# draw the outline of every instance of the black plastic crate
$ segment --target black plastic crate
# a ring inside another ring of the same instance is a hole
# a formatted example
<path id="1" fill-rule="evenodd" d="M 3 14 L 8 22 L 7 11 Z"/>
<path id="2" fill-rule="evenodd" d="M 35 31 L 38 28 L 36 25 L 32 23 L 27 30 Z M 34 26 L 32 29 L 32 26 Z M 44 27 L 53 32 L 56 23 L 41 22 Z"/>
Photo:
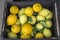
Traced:
<path id="1" fill-rule="evenodd" d="M 13 1 L 39 1 L 39 0 L 13 0 Z M 40 0 L 41 1 L 41 0 Z"/>
<path id="2" fill-rule="evenodd" d="M 4 9 L 3 22 L 3 27 L 4 31 L 3 29 L 2 34 L 3 39 L 9 39 L 11 38 L 7 38 L 6 34 L 7 36 L 7 32 L 5 30 L 7 27 L 6 23 L 6 19 L 9 14 L 9 8 L 13 5 L 15 5 L 19 7 L 19 8 L 28 7 L 26 6 L 31 6 L 35 3 L 37 3 L 37 2 L 42 4 L 43 7 L 47 8 L 52 11 L 53 11 L 54 15 L 53 19 L 52 22 L 53 20 L 53 25 L 52 29 L 53 37 L 51 38 L 46 38 L 48 39 L 43 38 L 42 40 L 49 40 L 56 39 L 56 40 L 60 37 L 58 35 L 59 31 L 57 32 L 58 29 L 56 28 L 58 27 L 56 23 L 56 19 L 55 6 L 55 2 L 51 1 L 27 1 L 23 2 L 6 2 Z M 34 39 L 33 37 L 32 39 Z M 14 38 L 14 40 L 15 40 L 15 39 Z M 17 40 L 17 39 L 16 38 L 16 40 Z M 39 40 L 39 39 L 38 38 L 38 40 Z"/>
<path id="3" fill-rule="evenodd" d="M 57 1 L 55 0 L 12 0 L 17 2 L 20 1 L 47 1 L 45 2 L 50 1 Z"/>

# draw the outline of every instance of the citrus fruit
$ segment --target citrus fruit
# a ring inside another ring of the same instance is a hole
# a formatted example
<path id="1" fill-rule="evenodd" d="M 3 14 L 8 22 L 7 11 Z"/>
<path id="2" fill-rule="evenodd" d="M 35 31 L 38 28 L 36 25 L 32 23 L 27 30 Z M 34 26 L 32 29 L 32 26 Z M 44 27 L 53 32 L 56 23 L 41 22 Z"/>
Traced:
<path id="1" fill-rule="evenodd" d="M 29 35 L 21 35 L 20 38 L 25 39 L 30 39 L 32 37 Z"/>
<path id="2" fill-rule="evenodd" d="M 31 7 L 27 7 L 26 9 L 25 7 L 25 15 L 30 16 L 32 16 L 33 12 L 33 9 Z"/>
<path id="3" fill-rule="evenodd" d="M 37 30 L 42 30 L 43 29 L 43 25 L 39 23 L 37 23 L 36 26 Z"/>
<path id="4" fill-rule="evenodd" d="M 36 12 L 40 12 L 42 9 L 42 5 L 39 3 L 35 3 L 33 6 L 33 10 Z"/>
<path id="5" fill-rule="evenodd" d="M 46 22 L 46 26 L 47 28 L 51 28 L 52 26 L 52 21 L 48 20 Z"/>
<path id="6" fill-rule="evenodd" d="M 10 32 L 9 31 L 7 35 L 9 39 L 10 38 L 17 38 L 18 37 L 17 34 Z"/>
<path id="7" fill-rule="evenodd" d="M 17 16 L 16 15 L 12 15 L 10 14 L 7 18 L 7 25 L 11 25 L 15 24 L 17 20 Z"/>
<path id="8" fill-rule="evenodd" d="M 19 12 L 19 8 L 16 6 L 11 6 L 10 9 L 10 13 L 13 14 L 17 14 Z"/>
<path id="9" fill-rule="evenodd" d="M 25 15 L 21 15 L 19 18 L 19 20 L 22 25 L 26 23 L 27 21 L 27 16 Z"/>
<path id="10" fill-rule="evenodd" d="M 38 15 L 37 18 L 38 21 L 42 20 L 46 20 L 44 19 L 46 18 L 40 15 Z"/>
<path id="11" fill-rule="evenodd" d="M 47 9 L 42 9 L 44 10 L 40 11 L 39 15 L 46 17 L 48 14 L 49 16 L 50 11 Z"/>
<path id="12" fill-rule="evenodd" d="M 26 24 L 22 26 L 22 32 L 21 30 L 22 34 L 26 35 L 30 35 L 32 32 L 32 26 L 30 24 L 26 23 Z"/>
<path id="13" fill-rule="evenodd" d="M 18 25 L 20 25 L 20 23 L 19 19 L 18 19 L 15 24 Z"/>
<path id="14" fill-rule="evenodd" d="M 48 38 L 52 37 L 52 33 L 51 30 L 50 30 L 46 28 L 43 30 L 44 37 L 45 36 L 47 38 Z"/>
<path id="15" fill-rule="evenodd" d="M 24 14 L 25 8 L 21 8 L 18 14 L 18 17 L 20 17 L 20 15 Z"/>
<path id="16" fill-rule="evenodd" d="M 35 36 L 35 38 L 43 38 L 45 36 L 41 33 L 36 33 Z"/>
<path id="17" fill-rule="evenodd" d="M 17 25 L 13 25 L 11 28 L 11 31 L 14 33 L 19 33 L 21 28 L 21 27 Z"/>
<path id="18" fill-rule="evenodd" d="M 28 18 L 28 23 L 33 24 L 37 23 L 36 22 L 36 17 L 34 16 L 30 16 L 32 17 Z"/>
<path id="19" fill-rule="evenodd" d="M 53 17 L 53 13 L 51 12 L 50 11 L 49 15 L 46 16 L 46 19 L 52 19 Z"/>

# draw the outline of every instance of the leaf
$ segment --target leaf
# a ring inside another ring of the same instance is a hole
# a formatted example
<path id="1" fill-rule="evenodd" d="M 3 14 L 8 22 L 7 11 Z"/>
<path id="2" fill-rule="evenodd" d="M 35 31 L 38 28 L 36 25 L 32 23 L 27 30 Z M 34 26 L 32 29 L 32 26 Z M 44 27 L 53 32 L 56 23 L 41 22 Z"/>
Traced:
<path id="1" fill-rule="evenodd" d="M 30 17 L 28 17 L 28 21 L 31 22 L 32 22 L 32 18 Z"/>
<path id="2" fill-rule="evenodd" d="M 33 38 L 36 32 L 36 30 L 33 26 L 33 31 L 32 31 L 31 35 Z"/>

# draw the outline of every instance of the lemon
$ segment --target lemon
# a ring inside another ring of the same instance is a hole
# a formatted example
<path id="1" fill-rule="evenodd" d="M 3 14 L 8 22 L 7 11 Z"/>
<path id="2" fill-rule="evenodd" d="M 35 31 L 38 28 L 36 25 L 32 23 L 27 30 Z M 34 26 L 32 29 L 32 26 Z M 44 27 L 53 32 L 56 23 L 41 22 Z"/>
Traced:
<path id="1" fill-rule="evenodd" d="M 37 30 L 42 30 L 43 29 L 43 25 L 39 23 L 37 23 L 36 26 Z"/>
<path id="2" fill-rule="evenodd" d="M 39 3 L 35 3 L 33 6 L 33 10 L 36 12 L 40 12 L 42 9 L 42 5 Z"/>
<path id="3" fill-rule="evenodd" d="M 45 36 L 41 33 L 36 33 L 35 38 L 43 38 Z"/>
<path id="4" fill-rule="evenodd" d="M 7 35 L 9 39 L 10 38 L 17 38 L 18 37 L 17 34 L 10 32 L 9 31 Z"/>
<path id="5" fill-rule="evenodd" d="M 39 15 L 46 17 L 48 14 L 49 16 L 50 11 L 47 9 L 43 9 L 43 10 L 39 12 Z"/>
<path id="6" fill-rule="evenodd" d="M 21 35 L 20 38 L 25 39 L 30 39 L 32 37 L 29 35 Z"/>
<path id="7" fill-rule="evenodd" d="M 17 14 L 19 12 L 19 8 L 16 6 L 11 6 L 10 9 L 10 13 L 13 14 Z"/>
<path id="8" fill-rule="evenodd" d="M 52 19 L 53 17 L 53 13 L 51 12 L 50 11 L 49 15 L 46 16 L 46 19 Z"/>
<path id="9" fill-rule="evenodd" d="M 19 18 L 19 20 L 22 25 L 26 23 L 27 21 L 27 16 L 25 15 L 21 15 Z"/>
<path id="10" fill-rule="evenodd" d="M 18 19 L 15 24 L 18 25 L 20 25 L 20 23 L 19 19 Z"/>
<path id="11" fill-rule="evenodd" d="M 46 20 L 44 19 L 46 18 L 40 15 L 38 15 L 37 18 L 38 21 L 42 20 Z"/>
<path id="12" fill-rule="evenodd" d="M 7 24 L 8 26 L 11 25 L 15 24 L 17 20 L 17 16 L 16 15 L 12 15 L 10 14 L 7 18 Z"/>
<path id="13" fill-rule="evenodd" d="M 45 36 L 47 38 L 48 38 L 52 37 L 52 33 L 51 30 L 50 30 L 46 28 L 43 30 L 44 37 Z"/>
<path id="14" fill-rule="evenodd" d="M 52 21 L 48 20 L 47 22 L 46 20 L 46 26 L 47 28 L 51 28 L 52 26 Z"/>
<path id="15" fill-rule="evenodd" d="M 20 17 L 20 15 L 24 14 L 25 8 L 21 8 L 18 14 L 18 17 Z"/>
<path id="16" fill-rule="evenodd" d="M 21 27 L 17 25 L 13 25 L 11 28 L 11 31 L 14 33 L 19 33 L 21 28 Z"/>
<path id="17" fill-rule="evenodd" d="M 21 30 L 22 34 L 26 35 L 30 35 L 32 32 L 32 26 L 30 24 L 26 23 L 26 24 L 22 26 L 22 32 Z"/>
<path id="18" fill-rule="evenodd" d="M 33 9 L 31 7 L 27 7 L 26 9 L 25 7 L 25 13 L 24 11 L 25 15 L 30 16 L 34 15 L 33 14 Z"/>
<path id="19" fill-rule="evenodd" d="M 37 23 L 36 22 L 36 17 L 35 16 L 31 16 L 29 20 L 28 18 L 28 23 L 33 24 Z"/>

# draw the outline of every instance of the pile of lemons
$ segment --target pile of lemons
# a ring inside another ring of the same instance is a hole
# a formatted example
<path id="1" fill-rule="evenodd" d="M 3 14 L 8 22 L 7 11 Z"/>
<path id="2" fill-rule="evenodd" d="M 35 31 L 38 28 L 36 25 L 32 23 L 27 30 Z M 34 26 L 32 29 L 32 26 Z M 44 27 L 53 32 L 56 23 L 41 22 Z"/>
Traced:
<path id="1" fill-rule="evenodd" d="M 53 14 L 49 9 L 45 8 L 44 9 L 40 3 L 35 3 L 35 5 L 34 3 L 32 7 L 28 7 L 19 9 L 19 7 L 14 5 L 15 6 L 11 6 L 9 10 L 10 13 L 7 17 L 6 24 L 7 22 L 7 27 L 11 27 L 10 31 L 8 31 L 7 36 L 10 38 L 27 38 L 25 39 L 29 38 L 27 39 L 32 38 L 44 38 L 44 37 L 48 38 L 52 37 L 52 33 L 50 29 L 51 27 L 52 29 L 52 24 L 53 24 L 51 20 L 52 20 L 53 16 Z"/>

